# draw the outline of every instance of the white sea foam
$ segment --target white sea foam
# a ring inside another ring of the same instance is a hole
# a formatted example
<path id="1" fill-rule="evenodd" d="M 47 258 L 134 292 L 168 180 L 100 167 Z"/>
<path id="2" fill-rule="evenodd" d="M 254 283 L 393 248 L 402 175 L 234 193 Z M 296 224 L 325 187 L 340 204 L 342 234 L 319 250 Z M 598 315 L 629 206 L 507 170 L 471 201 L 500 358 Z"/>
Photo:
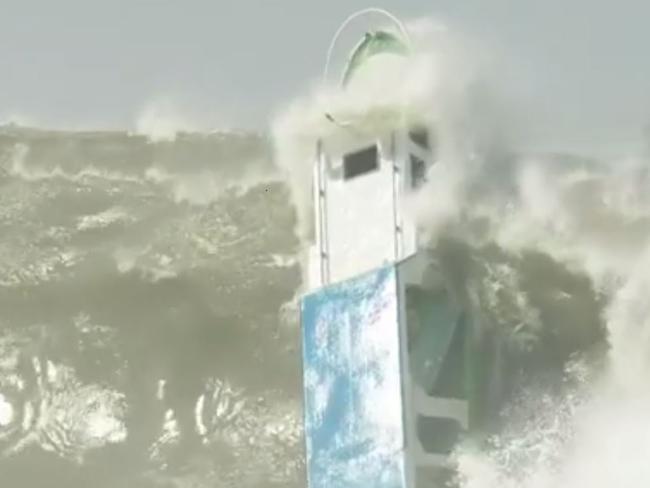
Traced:
<path id="1" fill-rule="evenodd" d="M 221 131 L 220 125 L 212 112 L 201 110 L 197 110 L 192 106 L 186 103 L 182 103 L 176 98 L 168 95 L 155 97 L 146 102 L 137 114 L 135 120 L 133 133 L 139 135 L 147 137 L 150 142 L 155 143 L 174 142 L 179 135 L 185 133 L 209 133 Z"/>
<path id="2" fill-rule="evenodd" d="M 9 425 L 13 421 L 14 415 L 14 411 L 13 407 L 9 401 L 3 396 L 5 395 L 0 394 L 0 427 Z"/>
<path id="3" fill-rule="evenodd" d="M 477 103 L 475 87 L 483 86 L 482 57 L 469 56 L 460 37 L 448 29 L 420 24 L 410 27 L 417 47 L 415 56 L 403 65 L 404 78 L 376 77 L 367 97 L 359 87 L 343 92 L 319 86 L 312 95 L 296 102 L 278 119 L 275 128 L 277 159 L 287 170 L 300 218 L 302 236 L 310 235 L 311 174 L 316 141 L 320 138 L 335 146 L 359 136 L 359 130 L 373 134 L 405 122 L 422 121 L 436 129 L 438 162 L 431 170 L 427 185 L 407 205 L 409 213 L 425 228 L 432 243 L 442 236 L 454 236 L 474 246 L 497 245 L 502 251 L 516 255 L 526 250 L 544 253 L 573 272 L 587 277 L 607 302 L 603 318 L 607 327 L 610 347 L 606 369 L 580 388 L 581 397 L 572 387 L 550 400 L 546 391 L 531 392 L 533 401 L 520 406 L 522 422 L 511 421 L 510 429 L 496 437 L 490 449 L 477 451 L 461 446 L 458 455 L 462 485 L 468 488 L 626 487 L 641 488 L 650 484 L 650 414 L 650 398 L 646 386 L 650 365 L 650 168 L 645 158 L 622 158 L 599 162 L 540 155 L 519 155 L 506 165 L 504 157 L 495 157 L 495 149 L 504 149 L 502 134 L 488 131 L 492 120 L 500 119 L 489 104 Z M 343 130 L 324 119 L 326 110 L 355 128 Z M 385 80 L 398 86 L 376 86 L 377 80 Z"/>

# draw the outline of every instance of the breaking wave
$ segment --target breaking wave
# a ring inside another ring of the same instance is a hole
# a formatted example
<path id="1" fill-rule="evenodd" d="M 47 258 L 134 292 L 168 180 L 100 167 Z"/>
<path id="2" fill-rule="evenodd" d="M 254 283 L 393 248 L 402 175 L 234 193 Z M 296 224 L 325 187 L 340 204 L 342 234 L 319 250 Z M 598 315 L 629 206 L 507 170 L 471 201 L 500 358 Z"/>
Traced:
<path id="1" fill-rule="evenodd" d="M 0 470 L 9 485 L 30 486 L 47 476 L 53 486 L 85 486 L 99 478 L 109 486 L 139 485 L 150 486 L 231 486 L 238 480 L 289 487 L 299 483 L 301 460 L 297 358 L 293 344 L 296 328 L 283 319 L 280 308 L 292 298 L 299 279 L 295 237 L 291 232 L 295 216 L 263 136 L 246 133 L 178 133 L 174 140 L 158 140 L 122 132 L 54 132 L 9 126 L 0 130 L 0 308 Z"/>
<path id="2" fill-rule="evenodd" d="M 404 65 L 398 86 L 383 86 L 370 97 L 364 97 L 364 86 L 341 92 L 325 86 L 288 108 L 275 123 L 276 153 L 288 170 L 292 194 L 302 220 L 299 235 L 310 238 L 310 183 L 314 144 L 319 138 L 336 147 L 363 132 L 366 136 L 415 123 L 425 123 L 435 132 L 437 163 L 430 169 L 425 186 L 407 203 L 407 210 L 425 231 L 431 247 L 444 258 L 461 261 L 471 295 L 477 301 L 487 327 L 506 338 L 509 349 L 520 358 L 521 371 L 512 371 L 516 386 L 502 416 L 485 440 L 470 440 L 457 451 L 460 484 L 468 488 L 517 487 L 646 486 L 650 475 L 644 455 L 650 451 L 648 397 L 644 384 L 650 369 L 650 280 L 650 209 L 647 154 L 602 160 L 566 154 L 528 153 L 509 144 L 508 125 L 495 126 L 505 113 L 494 109 L 503 98 L 492 91 L 493 82 L 456 32 L 433 24 L 417 23 L 411 26 L 417 53 Z M 345 122 L 343 128 L 323 117 L 326 110 Z"/>
<path id="3" fill-rule="evenodd" d="M 460 484 L 466 488 L 612 486 L 645 487 L 650 479 L 646 457 L 650 449 L 650 399 L 644 384 L 650 369 L 650 209 L 647 155 L 603 161 L 568 155 L 526 153 L 509 147 L 510 116 L 483 50 L 448 26 L 432 22 L 410 23 L 416 54 L 402 69 L 403 77 L 387 77 L 367 90 L 363 83 L 345 94 L 320 86 L 279 115 L 273 128 L 273 148 L 265 136 L 246 133 L 197 133 L 192 120 L 168 104 L 145 108 L 134 132 L 51 132 L 8 126 L 0 129 L 0 399 L 0 470 L 20 487 L 30 475 L 24 466 L 40 466 L 55 485 L 71 473 L 102 473 L 121 487 L 140 481 L 147 486 L 302 486 L 300 431 L 300 374 L 295 298 L 300 289 L 300 242 L 311 234 L 310 183 L 314 142 L 320 135 L 341 146 L 360 134 L 336 128 L 322 116 L 324 109 L 367 135 L 400 124 L 420 122 L 436 130 L 438 162 L 407 209 L 427 232 L 432 248 L 450 259 L 459 253 L 470 289 L 493 332 L 508 338 L 507 345 L 522 361 L 510 402 L 486 439 L 470 439 L 457 450 Z M 125 469 L 109 475 L 104 468 L 117 458 Z"/>

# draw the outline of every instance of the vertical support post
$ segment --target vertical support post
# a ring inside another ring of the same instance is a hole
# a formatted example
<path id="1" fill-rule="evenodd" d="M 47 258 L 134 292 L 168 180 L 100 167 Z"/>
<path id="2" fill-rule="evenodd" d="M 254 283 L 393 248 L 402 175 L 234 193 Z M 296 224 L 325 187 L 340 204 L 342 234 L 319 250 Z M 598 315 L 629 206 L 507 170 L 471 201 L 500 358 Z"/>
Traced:
<path id="1" fill-rule="evenodd" d="M 317 210 L 316 214 L 317 218 L 317 240 L 319 248 L 320 276 L 321 285 L 325 285 L 329 283 L 329 251 L 327 215 L 327 174 L 325 166 L 325 157 L 322 142 L 319 138 L 317 145 L 316 159 L 317 205 Z"/>
<path id="2" fill-rule="evenodd" d="M 403 275 L 403 269 L 398 268 L 396 278 L 398 301 L 399 345 L 400 360 L 402 408 L 403 436 L 403 447 L 406 454 L 405 458 L 404 477 L 404 486 L 408 488 L 415 488 L 417 478 L 414 446 L 417 441 L 417 433 L 415 430 L 415 421 L 413 417 L 414 409 L 412 399 L 412 384 L 410 363 L 408 345 L 408 331 L 406 301 L 406 282 Z"/>
<path id="3" fill-rule="evenodd" d="M 401 258 L 403 253 L 402 244 L 403 238 L 402 234 L 403 232 L 398 203 L 400 192 L 400 188 L 402 177 L 400 168 L 397 159 L 397 151 L 396 134 L 394 130 L 391 134 L 390 145 L 390 154 L 392 169 L 393 203 L 394 237 L 394 258 L 396 262 Z"/>

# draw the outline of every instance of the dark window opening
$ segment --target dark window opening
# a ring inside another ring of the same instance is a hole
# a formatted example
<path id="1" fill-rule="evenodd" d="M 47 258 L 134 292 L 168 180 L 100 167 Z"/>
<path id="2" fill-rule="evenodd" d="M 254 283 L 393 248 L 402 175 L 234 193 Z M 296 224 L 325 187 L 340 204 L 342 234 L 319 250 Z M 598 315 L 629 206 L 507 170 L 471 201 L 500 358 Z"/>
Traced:
<path id="1" fill-rule="evenodd" d="M 458 443 L 463 429 L 457 420 L 449 418 L 431 417 L 418 415 L 417 420 L 417 429 L 418 437 L 424 451 L 431 454 L 436 454 L 447 455 L 451 454 Z"/>
<path id="2" fill-rule="evenodd" d="M 453 338 L 434 387 L 430 393 L 432 396 L 448 398 L 465 399 L 467 395 L 465 378 L 466 370 L 465 358 L 466 330 L 466 323 L 464 318 L 461 314 Z"/>
<path id="3" fill-rule="evenodd" d="M 423 128 L 420 128 L 409 131 L 409 136 L 412 141 L 419 146 L 424 149 L 430 149 L 429 133 L 427 129 Z"/>
<path id="4" fill-rule="evenodd" d="M 343 159 L 344 179 L 350 179 L 378 169 L 379 165 L 379 158 L 377 146 L 374 146 L 352 153 L 345 155 Z"/>
<path id="5" fill-rule="evenodd" d="M 441 291 L 437 296 L 424 289 L 418 285 L 408 284 L 405 291 L 406 297 L 407 331 L 407 347 L 410 352 L 418 342 L 422 339 L 421 335 L 432 326 L 431 316 L 427 315 L 431 312 L 429 305 L 439 302 L 444 302 L 447 298 L 446 290 Z"/>
<path id="6" fill-rule="evenodd" d="M 447 290 L 443 289 L 433 293 L 416 285 L 407 285 L 406 290 L 406 335 L 411 375 L 414 381 L 421 386 L 426 394 L 437 397 L 459 399 L 467 399 L 467 379 L 466 350 L 467 326 L 462 313 L 458 316 L 452 304 L 452 299 Z"/>
<path id="7" fill-rule="evenodd" d="M 411 171 L 411 186 L 416 189 L 420 187 L 426 180 L 426 163 L 421 159 L 413 155 L 410 155 Z"/>

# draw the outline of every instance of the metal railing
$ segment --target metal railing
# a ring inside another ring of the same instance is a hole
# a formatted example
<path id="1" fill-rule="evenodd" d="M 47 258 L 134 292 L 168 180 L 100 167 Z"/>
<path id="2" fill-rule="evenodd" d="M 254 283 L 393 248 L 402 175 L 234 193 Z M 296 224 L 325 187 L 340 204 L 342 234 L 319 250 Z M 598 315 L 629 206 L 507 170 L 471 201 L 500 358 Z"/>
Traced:
<path id="1" fill-rule="evenodd" d="M 321 284 L 325 285 L 329 283 L 330 277 L 329 249 L 327 215 L 327 186 L 325 153 L 322 148 L 322 141 L 319 140 L 317 146 L 316 162 L 317 198 L 317 237 L 320 264 Z"/>

